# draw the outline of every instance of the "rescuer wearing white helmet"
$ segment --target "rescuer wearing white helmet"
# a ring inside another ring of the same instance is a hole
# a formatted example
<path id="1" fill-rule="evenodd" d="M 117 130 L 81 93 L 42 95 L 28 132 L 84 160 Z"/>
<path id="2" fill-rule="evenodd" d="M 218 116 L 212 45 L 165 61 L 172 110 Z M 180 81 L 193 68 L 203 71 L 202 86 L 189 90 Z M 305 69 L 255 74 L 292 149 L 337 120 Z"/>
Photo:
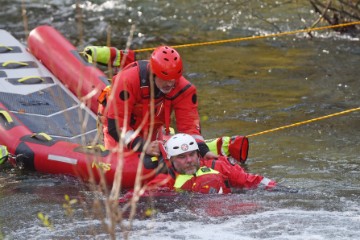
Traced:
<path id="1" fill-rule="evenodd" d="M 165 148 L 167 153 L 167 157 L 171 162 L 178 173 L 183 174 L 195 174 L 200 167 L 200 157 L 198 145 L 193 137 L 187 134 L 176 134 L 169 139 L 166 143 Z"/>
<path id="2" fill-rule="evenodd" d="M 275 188 L 276 182 L 262 176 L 247 173 L 237 164 L 233 164 L 224 156 L 220 156 L 216 159 L 203 159 L 199 153 L 198 144 L 194 138 L 188 134 L 180 133 L 172 136 L 165 144 L 166 158 L 168 162 L 168 174 L 160 174 L 147 185 L 151 186 L 154 185 L 158 186 L 159 184 L 178 191 L 187 191 L 205 193 L 230 193 L 232 188 L 243 188 L 248 189 L 255 188 L 262 184 L 267 189 Z"/>

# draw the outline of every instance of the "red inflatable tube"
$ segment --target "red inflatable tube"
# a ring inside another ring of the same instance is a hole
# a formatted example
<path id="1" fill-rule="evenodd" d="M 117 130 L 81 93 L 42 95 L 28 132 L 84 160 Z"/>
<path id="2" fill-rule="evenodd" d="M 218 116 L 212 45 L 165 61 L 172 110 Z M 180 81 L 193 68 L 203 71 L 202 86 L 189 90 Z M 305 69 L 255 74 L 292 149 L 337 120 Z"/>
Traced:
<path id="1" fill-rule="evenodd" d="M 108 185 L 112 185 L 118 165 L 121 164 L 120 168 L 122 176 L 121 184 L 122 188 L 127 189 L 134 187 L 138 165 L 143 163 L 139 159 L 139 153 L 124 152 L 122 156 L 115 152 L 103 151 L 92 151 L 78 144 L 64 141 L 48 140 L 43 140 L 38 138 L 20 121 L 16 117 L 13 113 L 9 112 L 4 105 L 0 103 L 0 113 L 3 117 L 0 117 L 0 144 L 8 146 L 8 151 L 18 156 L 16 161 L 22 164 L 25 169 L 44 173 L 69 175 L 77 177 L 85 181 L 89 181 L 100 182 L 100 172 L 103 173 L 105 180 Z M 141 184 L 154 177 L 154 169 L 142 168 Z"/>
<path id="2" fill-rule="evenodd" d="M 20 136 L 29 135 L 33 133 L 18 120 L 14 114 L 12 114 L 0 101 L 0 115 L 1 113 L 0 122 L 0 145 L 4 145 L 8 147 L 9 152 L 15 152 L 15 150 L 17 146 L 21 141 L 19 137 Z M 8 115 L 8 120 L 5 115 Z"/>
<path id="3" fill-rule="evenodd" d="M 79 54 L 77 49 L 55 29 L 49 26 L 39 26 L 30 32 L 28 40 L 28 45 L 29 51 L 45 65 L 52 73 L 80 99 L 84 100 L 89 108 L 95 113 L 97 112 L 97 98 L 101 91 L 107 84 L 107 78 L 104 73 L 91 64 L 86 62 Z"/>

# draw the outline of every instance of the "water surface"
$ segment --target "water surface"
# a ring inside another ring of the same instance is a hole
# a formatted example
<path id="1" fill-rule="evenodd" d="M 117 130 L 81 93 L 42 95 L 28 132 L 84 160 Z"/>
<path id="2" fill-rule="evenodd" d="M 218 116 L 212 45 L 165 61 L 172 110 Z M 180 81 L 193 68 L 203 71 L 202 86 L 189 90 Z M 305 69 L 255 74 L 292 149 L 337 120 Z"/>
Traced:
<path id="1" fill-rule="evenodd" d="M 360 114 L 356 112 L 249 138 L 251 146 L 248 160 L 244 167 L 250 172 L 260 174 L 297 189 L 298 193 L 255 191 L 244 191 L 228 196 L 172 196 L 159 198 L 152 201 L 145 199 L 140 202 L 137 216 L 132 229 L 127 232 L 118 225 L 117 232 L 118 240 L 128 236 L 133 239 L 356 239 L 360 232 L 359 204 L 360 192 L 359 169 Z M 198 90 L 203 135 L 208 138 L 226 135 L 246 135 L 359 107 L 360 44 L 359 39 L 339 35 L 331 31 L 313 32 L 313 39 L 306 34 L 300 34 L 222 44 L 183 48 L 178 49 L 184 60 L 186 77 L 196 85 Z M 107 30 L 111 27 L 111 43 L 120 48 L 124 47 L 129 37 L 131 26 L 136 26 L 130 47 L 138 49 L 164 44 L 175 45 L 270 34 L 309 27 L 317 18 L 307 1 L 271 1 L 259 0 L 251 1 L 221 0 L 201 1 L 84 1 L 76 8 L 75 1 L 26 1 L 28 30 L 45 23 L 56 28 L 81 50 L 85 45 L 92 44 L 106 45 Z M 92 211 L 94 201 L 104 199 L 99 193 L 90 190 L 89 186 L 72 178 L 4 170 L 0 174 L 0 233 L 7 239 L 109 239 L 100 217 Z M 24 42 L 26 38 L 21 12 L 21 1 L 5 1 L 1 2 L 3 11 L 0 15 L 0 28 L 5 29 Z M 68 217 L 62 206 L 65 194 L 80 201 L 74 205 L 74 216 Z M 53 223 L 53 229 L 46 228 L 37 217 L 38 211 L 47 214 Z M 145 218 L 145 210 L 151 207 L 158 211 L 152 218 Z M 138 58 L 148 58 L 149 52 L 138 54 Z"/>

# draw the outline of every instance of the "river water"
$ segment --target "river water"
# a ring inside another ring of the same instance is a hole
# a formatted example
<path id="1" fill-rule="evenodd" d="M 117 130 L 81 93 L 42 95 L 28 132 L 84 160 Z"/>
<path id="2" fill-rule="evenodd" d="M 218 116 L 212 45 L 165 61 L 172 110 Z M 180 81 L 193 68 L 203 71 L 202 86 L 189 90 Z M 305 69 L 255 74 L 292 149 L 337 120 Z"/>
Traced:
<path id="1" fill-rule="evenodd" d="M 141 200 L 132 228 L 126 230 L 119 225 L 116 229 L 116 239 L 263 239 L 357 239 L 360 234 L 360 166 L 360 112 L 355 112 L 251 137 L 249 159 L 243 167 L 249 172 L 264 175 L 292 188 L 297 189 L 298 193 L 280 192 L 269 192 L 261 190 L 245 191 L 226 196 L 202 196 L 192 195 L 160 197 L 151 201 L 147 199 Z M 292 34 L 286 36 L 184 48 L 178 49 L 184 60 L 186 77 L 198 87 L 203 136 L 210 138 L 225 135 L 247 135 L 359 107 L 360 71 L 360 49 L 359 38 L 340 35 L 330 30 L 313 32 L 311 37 L 307 34 Z M 161 44 L 176 45 L 255 36 L 295 30 L 311 26 L 318 17 L 314 14 L 308 1 L 294 0 L 267 1 L 263 0 L 245 1 L 241 0 L 158 1 L 107 1 L 103 0 L 81 1 L 77 9 L 75 1 L 63 0 L 37 1 L 1 0 L 2 10 L 0 14 L 0 28 L 10 32 L 21 41 L 25 41 L 26 31 L 21 13 L 21 4 L 25 2 L 28 30 L 45 23 L 55 27 L 80 49 L 87 45 L 106 45 L 107 30 L 111 29 L 111 44 L 123 49 L 129 37 L 131 26 L 135 26 L 131 47 L 136 50 Z M 70 177 L 18 172 L 7 169 L 0 172 L 0 239 L 110 239 L 104 226 L 109 223 L 93 211 L 95 203 L 104 199 L 98 192 L 90 190 L 88 185 Z M 79 201 L 71 206 L 72 214 L 68 214 L 63 207 L 65 194 Z M 52 227 L 46 227 L 36 215 L 40 212 L 49 217 Z M 157 210 L 153 217 L 145 217 L 148 208 Z M 130 222 L 125 211 L 123 223 L 127 228 Z M 147 58 L 149 53 L 139 53 L 138 58 Z"/>

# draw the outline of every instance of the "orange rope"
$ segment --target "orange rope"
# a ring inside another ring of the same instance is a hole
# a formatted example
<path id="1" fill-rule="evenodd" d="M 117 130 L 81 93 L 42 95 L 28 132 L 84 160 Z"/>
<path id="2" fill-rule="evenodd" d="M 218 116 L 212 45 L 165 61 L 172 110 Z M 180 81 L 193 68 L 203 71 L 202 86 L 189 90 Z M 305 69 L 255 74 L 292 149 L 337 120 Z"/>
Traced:
<path id="1" fill-rule="evenodd" d="M 336 116 L 342 115 L 360 110 L 360 107 L 356 108 L 355 108 L 332 114 L 321 117 L 315 118 L 308 120 L 280 127 L 264 131 L 248 135 L 246 136 L 248 137 L 252 137 L 268 133 L 273 132 L 280 130 L 286 129 L 292 127 L 298 126 L 313 122 L 325 119 Z"/>
<path id="2" fill-rule="evenodd" d="M 285 32 L 265 35 L 259 36 L 255 36 L 239 38 L 229 39 L 225 40 L 221 40 L 206 42 L 198 43 L 186 44 L 171 46 L 174 48 L 182 48 L 186 47 L 203 46 L 207 45 L 220 44 L 227 43 L 244 41 L 251 40 L 266 38 L 276 37 L 280 36 L 289 35 L 300 33 L 315 31 L 319 31 L 329 29 L 344 27 L 360 24 L 360 21 L 356 21 L 358 22 L 353 22 L 334 25 L 319 27 L 303 29 Z M 151 51 L 155 49 L 156 48 L 146 48 L 142 49 L 134 50 L 136 52 L 140 52 Z"/>

